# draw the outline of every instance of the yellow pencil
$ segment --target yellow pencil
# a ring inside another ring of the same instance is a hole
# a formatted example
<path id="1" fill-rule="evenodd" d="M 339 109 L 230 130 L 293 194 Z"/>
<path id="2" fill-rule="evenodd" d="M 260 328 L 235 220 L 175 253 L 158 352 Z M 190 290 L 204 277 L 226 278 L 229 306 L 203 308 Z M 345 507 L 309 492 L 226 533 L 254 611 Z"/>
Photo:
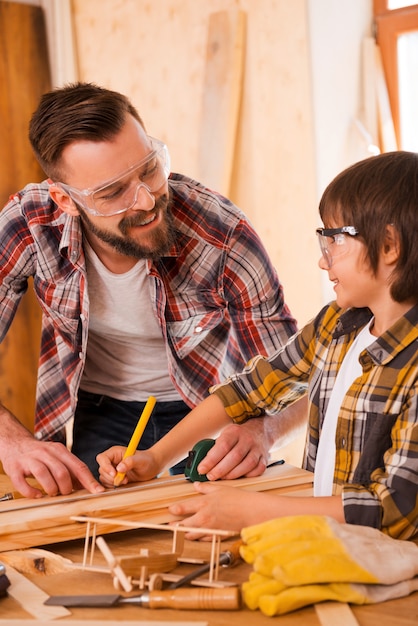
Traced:
<path id="1" fill-rule="evenodd" d="M 135 452 L 139 443 L 146 426 L 156 403 L 156 397 L 150 396 L 139 419 L 130 441 L 123 457 L 123 459 L 133 455 Z M 121 472 L 118 472 L 114 479 L 114 485 L 115 487 L 119 486 L 125 477 L 125 473 Z"/>

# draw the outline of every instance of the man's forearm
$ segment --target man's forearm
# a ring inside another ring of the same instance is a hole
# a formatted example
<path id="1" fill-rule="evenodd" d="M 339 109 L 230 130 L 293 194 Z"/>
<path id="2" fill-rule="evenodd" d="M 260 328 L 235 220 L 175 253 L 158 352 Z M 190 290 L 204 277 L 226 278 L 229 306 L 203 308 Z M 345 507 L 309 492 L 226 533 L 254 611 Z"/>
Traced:
<path id="1" fill-rule="evenodd" d="M 5 406 L 0 403 L 0 459 L 2 456 L 4 451 L 10 446 L 23 439 L 33 439 L 33 436 Z"/>

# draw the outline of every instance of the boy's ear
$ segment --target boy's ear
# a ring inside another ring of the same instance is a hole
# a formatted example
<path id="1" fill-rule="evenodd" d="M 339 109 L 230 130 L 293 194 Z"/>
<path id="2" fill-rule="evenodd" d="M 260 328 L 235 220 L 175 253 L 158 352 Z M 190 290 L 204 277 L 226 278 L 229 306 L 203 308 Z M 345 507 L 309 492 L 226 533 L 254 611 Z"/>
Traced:
<path id="1" fill-rule="evenodd" d="M 74 202 L 68 194 L 58 185 L 52 183 L 49 188 L 49 192 L 52 199 L 63 211 L 72 216 L 79 216 L 79 211 Z"/>
<path id="2" fill-rule="evenodd" d="M 399 234 L 394 225 L 389 223 L 386 228 L 385 236 L 383 246 L 382 254 L 384 261 L 387 265 L 395 264 L 398 260 L 400 252 L 399 238 Z"/>

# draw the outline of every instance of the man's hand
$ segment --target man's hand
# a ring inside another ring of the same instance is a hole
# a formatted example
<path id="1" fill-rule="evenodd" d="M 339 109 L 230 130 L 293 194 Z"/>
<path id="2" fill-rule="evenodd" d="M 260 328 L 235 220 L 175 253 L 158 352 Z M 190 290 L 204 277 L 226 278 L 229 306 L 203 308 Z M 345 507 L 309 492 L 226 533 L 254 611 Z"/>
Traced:
<path id="1" fill-rule="evenodd" d="M 85 488 L 92 493 L 104 491 L 104 487 L 97 482 L 86 465 L 69 451 L 63 444 L 55 442 L 40 442 L 34 439 L 26 438 L 11 449 L 9 453 L 3 456 L 2 462 L 5 473 L 9 476 L 16 490 L 26 497 L 35 498 L 43 496 L 43 492 L 50 496 L 62 494 L 67 495 L 75 489 Z M 27 477 L 33 477 L 42 489 L 38 489 L 27 482 Z"/>
<path id="2" fill-rule="evenodd" d="M 63 444 L 56 442 L 43 442 L 36 440 L 10 412 L 0 405 L 0 458 L 4 471 L 9 477 L 15 489 L 25 497 L 36 498 L 46 494 L 52 496 L 71 493 L 74 489 L 85 488 L 92 493 L 104 491 L 104 487 L 97 482 L 86 465 L 69 451 Z M 34 478 L 40 488 L 30 485 L 26 479 L 30 477 Z"/>

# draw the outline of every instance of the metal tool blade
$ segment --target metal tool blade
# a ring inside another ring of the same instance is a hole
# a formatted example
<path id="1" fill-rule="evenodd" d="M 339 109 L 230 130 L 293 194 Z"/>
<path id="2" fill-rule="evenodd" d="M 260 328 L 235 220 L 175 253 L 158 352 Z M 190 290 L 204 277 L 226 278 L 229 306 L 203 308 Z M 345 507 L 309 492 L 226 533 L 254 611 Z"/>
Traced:
<path id="1" fill-rule="evenodd" d="M 50 597 L 43 603 L 46 605 L 57 605 L 67 607 L 109 607 L 116 606 L 121 600 L 122 596 L 115 594 L 106 594 L 100 595 L 59 595 Z"/>

